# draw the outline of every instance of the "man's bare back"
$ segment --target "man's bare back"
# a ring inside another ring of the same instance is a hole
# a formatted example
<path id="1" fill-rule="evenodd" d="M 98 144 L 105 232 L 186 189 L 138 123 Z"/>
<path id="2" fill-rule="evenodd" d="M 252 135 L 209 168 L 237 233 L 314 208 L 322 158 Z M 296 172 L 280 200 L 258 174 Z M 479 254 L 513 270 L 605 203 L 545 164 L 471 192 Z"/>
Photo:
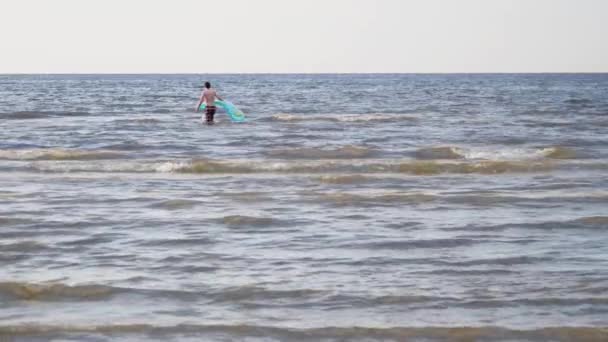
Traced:
<path id="1" fill-rule="evenodd" d="M 217 92 L 215 89 L 211 88 L 210 89 L 206 89 L 202 92 L 202 96 L 201 96 L 204 100 L 205 103 L 209 106 L 215 106 L 215 100 L 217 97 Z"/>

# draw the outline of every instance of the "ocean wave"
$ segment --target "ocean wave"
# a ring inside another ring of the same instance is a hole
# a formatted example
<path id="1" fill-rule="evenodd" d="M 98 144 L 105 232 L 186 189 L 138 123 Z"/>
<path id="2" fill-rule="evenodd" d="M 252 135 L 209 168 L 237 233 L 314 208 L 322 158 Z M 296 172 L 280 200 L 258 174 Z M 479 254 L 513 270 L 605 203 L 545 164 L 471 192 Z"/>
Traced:
<path id="1" fill-rule="evenodd" d="M 343 185 L 354 184 L 360 184 L 369 182 L 375 179 L 374 178 L 361 175 L 354 174 L 352 175 L 326 175 L 314 178 L 313 179 L 318 181 L 322 183 L 331 184 Z"/>
<path id="2" fill-rule="evenodd" d="M 247 163 L 241 163 L 234 161 L 195 160 L 194 160 L 191 162 L 168 162 L 163 164 L 156 168 L 157 171 L 170 173 L 174 172 L 179 173 L 205 174 L 222 173 L 250 173 L 264 171 L 264 170 Z"/>
<path id="3" fill-rule="evenodd" d="M 32 241 L 21 241 L 19 242 L 3 244 L 0 244 L 0 250 L 3 252 L 11 252 L 22 253 L 35 252 L 47 249 L 50 247 L 40 242 Z"/>
<path id="4" fill-rule="evenodd" d="M 549 306 L 561 306 L 566 307 L 600 305 L 608 305 L 608 298 L 602 297 L 574 298 L 553 298 L 549 297 L 547 298 L 521 298 L 509 300 L 473 300 L 456 304 L 455 306 L 470 308 L 508 308 L 524 306 L 540 307 Z"/>
<path id="5" fill-rule="evenodd" d="M 405 174 L 421 176 L 429 176 L 445 174 L 476 174 L 485 175 L 511 173 L 529 173 L 548 172 L 560 167 L 576 167 L 580 169 L 603 169 L 608 168 L 608 164 L 561 164 L 548 160 L 494 161 L 434 161 L 365 159 L 351 160 L 328 159 L 324 160 L 195 160 L 173 161 L 133 160 L 87 160 L 91 155 L 84 154 L 80 156 L 67 156 L 68 160 L 38 160 L 34 162 L 5 165 L 3 169 L 12 171 L 16 170 L 55 173 L 75 173 L 82 172 L 105 173 L 160 173 L 207 174 L 315 174 L 336 174 L 340 175 L 349 174 Z"/>
<path id="6" fill-rule="evenodd" d="M 172 113 L 172 110 L 164 108 L 160 108 L 162 109 L 155 109 L 151 111 L 151 113 L 160 114 L 165 114 Z"/>
<path id="7" fill-rule="evenodd" d="M 150 240 L 142 241 L 139 245 L 143 246 L 154 247 L 162 247 L 169 248 L 174 247 L 197 246 L 201 246 L 214 244 L 215 242 L 214 240 L 207 238 L 202 238 L 198 237 L 196 238 L 190 238 L 168 239 L 162 239 Z"/>
<path id="8" fill-rule="evenodd" d="M 484 161 L 472 163 L 451 163 L 429 162 L 413 162 L 401 163 L 398 168 L 400 173 L 407 173 L 417 175 L 433 175 L 445 173 L 452 174 L 492 174 L 515 173 L 545 172 L 552 170 L 554 166 L 550 163 L 546 162 L 512 161 Z"/>
<path id="9" fill-rule="evenodd" d="M 19 170 L 48 173 L 144 173 L 167 172 L 172 172 L 167 169 L 167 163 L 163 163 L 140 161 L 130 161 L 115 159 L 117 160 L 98 160 L 80 161 L 76 160 L 62 161 L 50 161 L 46 160 L 23 164 L 18 166 L 10 167 L 9 170 Z M 168 163 L 173 166 L 173 163 Z"/>
<path id="10" fill-rule="evenodd" d="M 531 265 L 549 261 L 555 261 L 551 258 L 547 257 L 518 256 L 517 256 L 512 257 L 503 257 L 493 258 L 479 259 L 467 261 L 459 261 L 439 262 L 440 264 L 453 266 L 454 267 L 463 267 L 486 266 L 509 266 L 509 267 L 517 265 Z"/>
<path id="11" fill-rule="evenodd" d="M 20 218 L 8 217 L 0 216 L 0 227 L 4 226 L 8 226 L 33 223 L 33 221 L 29 219 Z"/>
<path id="12" fill-rule="evenodd" d="M 114 123 L 118 125 L 133 124 L 144 125 L 155 125 L 163 122 L 164 121 L 154 118 L 149 118 L 141 117 L 141 118 L 119 119 L 113 121 L 113 124 Z"/>
<path id="13" fill-rule="evenodd" d="M 150 205 L 150 208 L 162 209 L 167 210 L 173 210 L 190 209 L 197 206 L 202 204 L 203 202 L 195 200 L 177 199 L 173 199 L 171 200 L 166 200 Z"/>
<path id="14" fill-rule="evenodd" d="M 13 198 L 18 196 L 19 194 L 19 193 L 11 191 L 4 191 L 0 190 L 0 199 Z M 2 218 L 0 216 L 0 223 Z"/>
<path id="15" fill-rule="evenodd" d="M 399 114 L 392 114 L 388 113 L 386 114 L 294 114 L 282 113 L 273 115 L 270 119 L 272 121 L 298 123 L 296 122 L 319 121 L 324 121 L 344 123 L 372 123 L 376 122 L 380 123 L 385 122 L 383 123 L 406 121 L 414 121 L 418 119 L 417 117 L 409 115 Z"/>
<path id="16" fill-rule="evenodd" d="M 238 286 L 240 287 L 227 288 L 209 295 L 215 303 L 225 303 L 244 302 L 253 303 L 255 302 L 273 305 L 267 301 L 276 300 L 302 300 L 321 299 L 326 293 L 326 291 L 310 289 L 294 289 L 276 290 L 253 286 Z"/>
<path id="17" fill-rule="evenodd" d="M 341 206 L 363 206 L 361 205 L 375 206 L 392 205 L 396 203 L 405 204 L 419 204 L 429 202 L 437 199 L 434 195 L 422 193 L 401 193 L 397 192 L 375 193 L 366 194 L 358 193 L 334 192 L 330 193 L 314 194 L 314 198 L 313 202 L 326 202 Z"/>
<path id="18" fill-rule="evenodd" d="M 37 284 L 14 282 L 0 282 L 0 297 L 5 296 L 17 300 L 40 301 L 52 301 L 69 300 L 73 299 L 78 300 L 103 299 L 115 293 L 115 289 L 111 287 L 99 285 L 86 285 L 72 286 L 61 284 Z"/>
<path id="19" fill-rule="evenodd" d="M 33 119 L 47 118 L 58 117 L 65 117 L 88 116 L 92 114 L 88 112 L 82 112 L 76 111 L 72 112 L 66 111 L 18 111 L 16 112 L 0 113 L 0 119 L 22 120 Z"/>
<path id="20" fill-rule="evenodd" d="M 459 238 L 451 238 L 449 239 L 431 239 L 409 240 L 400 240 L 380 241 L 374 242 L 356 243 L 342 246 L 342 248 L 364 249 L 377 250 L 381 249 L 396 250 L 425 249 L 432 249 L 451 248 L 472 246 L 478 244 L 484 243 L 484 240 Z"/>
<path id="21" fill-rule="evenodd" d="M 68 301 L 95 301 L 106 300 L 112 296 L 124 294 L 132 296 L 141 296 L 153 299 L 160 298 L 183 301 L 204 300 L 216 303 L 253 303 L 279 299 L 286 300 L 323 299 L 326 292 L 312 289 L 271 289 L 254 286 L 241 286 L 225 288 L 205 292 L 159 289 L 122 288 L 96 284 L 88 285 L 76 285 L 72 286 L 59 283 L 46 283 L 0 282 L 0 299 L 5 298 L 12 300 L 45 302 Z M 211 241 L 204 239 L 171 239 L 166 240 L 149 241 L 141 245 L 156 247 L 181 247 L 193 245 L 208 245 Z M 195 269 L 210 271 L 216 270 L 216 268 L 196 265 Z M 169 257 L 166 261 L 170 263 L 175 257 Z"/>
<path id="22" fill-rule="evenodd" d="M 350 307 L 373 308 L 373 307 L 390 305 L 405 306 L 415 304 L 430 304 L 439 302 L 443 303 L 450 302 L 457 302 L 459 299 L 452 297 L 426 296 L 420 295 L 393 295 L 371 296 L 338 295 L 333 295 L 328 297 L 324 298 L 324 305 L 328 305 L 334 307 Z"/>
<path id="23" fill-rule="evenodd" d="M 603 203 L 607 201 L 608 197 L 608 191 L 595 190 L 579 191 L 570 190 L 566 193 L 561 190 L 543 191 L 529 191 L 516 193 L 510 192 L 491 191 L 479 192 L 469 192 L 461 194 L 451 194 L 441 198 L 450 203 L 482 205 L 486 204 L 490 205 L 492 204 L 529 203 L 534 202 L 536 206 L 542 206 L 542 204 L 562 203 L 564 201 L 574 201 L 579 204 L 584 203 Z"/>
<path id="24" fill-rule="evenodd" d="M 312 141 L 318 141 L 324 139 L 324 137 L 320 135 L 312 134 L 300 133 L 286 132 L 281 135 L 280 138 L 281 141 L 291 141 L 301 139 L 301 140 Z"/>
<path id="25" fill-rule="evenodd" d="M 127 295 L 142 296 L 150 298 L 168 298 L 176 300 L 182 300 L 191 301 L 196 298 L 201 298 L 201 296 L 212 297 L 212 293 L 193 292 L 176 290 L 154 289 L 124 288 L 98 284 L 76 285 L 70 285 L 59 283 L 38 283 L 16 282 L 0 282 L 0 298 L 7 298 L 10 300 L 22 300 L 44 302 L 71 301 L 96 301 L 107 300 L 111 297 L 119 295 Z M 191 239 L 155 240 L 145 242 L 150 246 L 172 247 L 204 244 L 208 244 L 209 240 L 197 238 Z"/>
<path id="26" fill-rule="evenodd" d="M 373 149 L 359 146 L 345 146 L 332 149 L 316 148 L 304 148 L 282 149 L 274 150 L 267 152 L 267 155 L 273 158 L 298 159 L 358 159 L 371 157 L 378 152 Z"/>
<path id="27" fill-rule="evenodd" d="M 598 229 L 608 228 L 608 216 L 590 216 L 572 220 L 554 221 L 549 221 L 530 223 L 520 223 L 518 224 L 512 223 L 496 225 L 484 225 L 480 226 L 476 225 L 468 225 L 463 227 L 453 228 L 447 228 L 444 230 L 451 231 L 502 231 L 510 229 L 529 230 L 557 230 L 580 229 Z M 608 197 L 604 196 L 599 198 L 598 203 L 605 203 Z M 576 199 L 576 197 L 572 197 L 569 199 Z"/>
<path id="28" fill-rule="evenodd" d="M 13 150 L 0 150 L 0 159 L 11 160 L 94 160 L 117 159 L 124 157 L 124 155 L 116 151 L 98 150 L 75 150 L 56 148 L 51 148 L 47 149 L 35 149 L 21 150 L 17 149 Z"/>
<path id="29" fill-rule="evenodd" d="M 140 144 L 139 142 L 131 141 L 126 141 L 119 143 L 115 143 L 101 147 L 104 148 L 102 149 L 109 150 L 130 151 L 144 150 L 150 147 L 148 145 Z"/>
<path id="30" fill-rule="evenodd" d="M 428 271 L 420 271 L 410 272 L 413 274 L 428 275 L 449 276 L 459 277 L 474 276 L 493 276 L 510 275 L 514 275 L 518 273 L 518 272 L 514 270 L 494 269 L 467 270 L 463 269 L 441 268 L 436 270 Z"/>
<path id="31" fill-rule="evenodd" d="M 147 324 L 80 325 L 44 325 L 31 323 L 19 325 L 0 325 L 0 337 L 56 336 L 60 335 L 73 336 L 79 334 L 106 336 L 111 341 L 110 336 L 117 337 L 122 335 L 153 336 L 157 335 L 166 337 L 186 335 L 190 337 L 194 337 L 216 339 L 218 335 L 235 339 L 260 338 L 283 341 L 287 340 L 310 341 L 338 341 L 351 340 L 382 341 L 509 341 L 532 342 L 546 341 L 567 342 L 573 341 L 582 342 L 605 342 L 608 338 L 608 327 L 548 327 L 526 330 L 520 330 L 489 326 L 485 327 L 438 327 L 434 326 L 418 327 L 390 327 L 384 328 L 368 326 L 300 328 L 266 326 L 238 324 L 234 325 L 204 325 L 184 324 L 167 326 Z"/>
<path id="32" fill-rule="evenodd" d="M 521 119 L 520 122 L 521 123 L 528 127 L 540 127 L 544 129 L 555 128 L 560 128 L 564 127 L 574 128 L 576 124 L 570 121 L 566 120 L 558 120 L 560 119 L 549 120 L 539 117 L 534 119 Z M 579 128 L 584 128 L 586 124 L 582 124 Z"/>
<path id="33" fill-rule="evenodd" d="M 213 195 L 217 196 L 224 197 L 234 201 L 245 202 L 252 202 L 271 201 L 272 199 L 271 194 L 264 192 L 252 192 L 254 191 L 246 192 L 231 192 L 221 191 Z"/>
<path id="34" fill-rule="evenodd" d="M 261 227 L 270 226 L 276 224 L 278 221 L 275 219 L 267 217 L 257 217 L 238 215 L 231 215 L 233 216 L 227 216 L 223 217 L 220 221 L 224 224 L 230 226 L 236 226 Z"/>
<path id="35" fill-rule="evenodd" d="M 569 148 L 563 147 L 550 147 L 541 150 L 544 155 L 546 158 L 557 159 L 577 159 L 580 157 L 578 153 L 574 150 Z"/>
<path id="36" fill-rule="evenodd" d="M 414 154 L 416 159 L 423 160 L 465 159 L 470 160 L 506 161 L 552 159 L 578 159 L 582 157 L 580 153 L 570 148 L 557 146 L 538 148 L 521 148 L 499 149 L 478 147 L 476 148 L 469 148 L 453 146 L 441 146 L 437 147 L 428 147 L 419 149 Z"/>
<path id="37" fill-rule="evenodd" d="M 566 104 L 573 105 L 588 105 L 593 103 L 594 101 L 590 99 L 586 98 L 572 98 L 570 99 L 562 101 Z"/>
<path id="38" fill-rule="evenodd" d="M 550 230 L 565 229 L 601 229 L 608 228 L 608 216 L 590 216 L 588 217 L 583 217 L 578 219 L 562 221 L 551 221 L 534 224 L 527 224 L 519 227 L 525 228 L 546 229 Z M 605 194 L 600 197 L 594 197 L 598 203 L 606 203 L 608 199 L 608 195 Z M 584 203 L 584 198 L 571 197 L 571 199 L 577 199 L 576 203 Z"/>
<path id="39" fill-rule="evenodd" d="M 490 206 L 504 204 L 511 204 L 520 202 L 525 201 L 530 201 L 530 198 L 512 196 L 497 194 L 469 194 L 467 195 L 453 195 L 445 197 L 445 201 L 449 203 L 460 204 L 472 205 L 477 206 Z"/>
<path id="40" fill-rule="evenodd" d="M 422 148 L 418 150 L 415 154 L 417 159 L 425 160 L 440 159 L 461 159 L 465 158 L 465 152 L 460 149 L 456 147 L 438 147 Z"/>
<path id="41" fill-rule="evenodd" d="M 593 216 L 589 217 L 585 217 L 578 219 L 572 222 L 578 223 L 583 225 L 594 226 L 602 226 L 608 228 L 608 216 Z"/>

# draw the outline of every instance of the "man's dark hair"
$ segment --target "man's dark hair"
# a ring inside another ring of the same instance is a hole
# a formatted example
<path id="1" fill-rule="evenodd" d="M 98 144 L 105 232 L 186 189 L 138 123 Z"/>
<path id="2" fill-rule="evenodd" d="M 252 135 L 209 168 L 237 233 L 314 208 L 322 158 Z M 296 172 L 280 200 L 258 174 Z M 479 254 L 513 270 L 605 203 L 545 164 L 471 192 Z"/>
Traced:
<path id="1" fill-rule="evenodd" d="M 204 88 L 210 89 L 211 87 L 211 86 L 210 82 L 205 82 L 204 86 L 206 87 Z"/>

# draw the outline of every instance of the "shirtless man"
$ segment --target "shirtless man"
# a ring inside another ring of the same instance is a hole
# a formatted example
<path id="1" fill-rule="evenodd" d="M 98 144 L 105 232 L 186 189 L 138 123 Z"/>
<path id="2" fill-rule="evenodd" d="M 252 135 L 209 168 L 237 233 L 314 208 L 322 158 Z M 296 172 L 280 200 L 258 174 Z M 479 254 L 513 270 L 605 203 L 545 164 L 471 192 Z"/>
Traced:
<path id="1" fill-rule="evenodd" d="M 211 88 L 211 84 L 208 82 L 204 83 L 205 88 L 202 93 L 196 109 L 197 113 L 198 112 L 202 103 L 205 102 L 206 104 L 206 124 L 210 125 L 214 124 L 214 117 L 216 110 L 215 99 L 222 100 L 219 96 L 214 88 Z"/>

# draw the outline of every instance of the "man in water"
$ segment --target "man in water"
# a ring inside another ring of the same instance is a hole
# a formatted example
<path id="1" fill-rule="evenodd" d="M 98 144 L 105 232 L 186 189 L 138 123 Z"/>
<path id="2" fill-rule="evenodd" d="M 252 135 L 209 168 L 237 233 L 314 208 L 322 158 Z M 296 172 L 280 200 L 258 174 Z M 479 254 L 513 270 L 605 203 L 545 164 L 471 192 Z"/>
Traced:
<path id="1" fill-rule="evenodd" d="M 215 99 L 222 100 L 222 98 L 218 95 L 216 89 L 212 88 L 210 82 L 205 82 L 204 86 L 205 88 L 202 93 L 196 109 L 197 113 L 198 112 L 202 103 L 205 102 L 206 104 L 206 122 L 209 126 L 214 124 L 214 116 L 216 112 Z"/>

